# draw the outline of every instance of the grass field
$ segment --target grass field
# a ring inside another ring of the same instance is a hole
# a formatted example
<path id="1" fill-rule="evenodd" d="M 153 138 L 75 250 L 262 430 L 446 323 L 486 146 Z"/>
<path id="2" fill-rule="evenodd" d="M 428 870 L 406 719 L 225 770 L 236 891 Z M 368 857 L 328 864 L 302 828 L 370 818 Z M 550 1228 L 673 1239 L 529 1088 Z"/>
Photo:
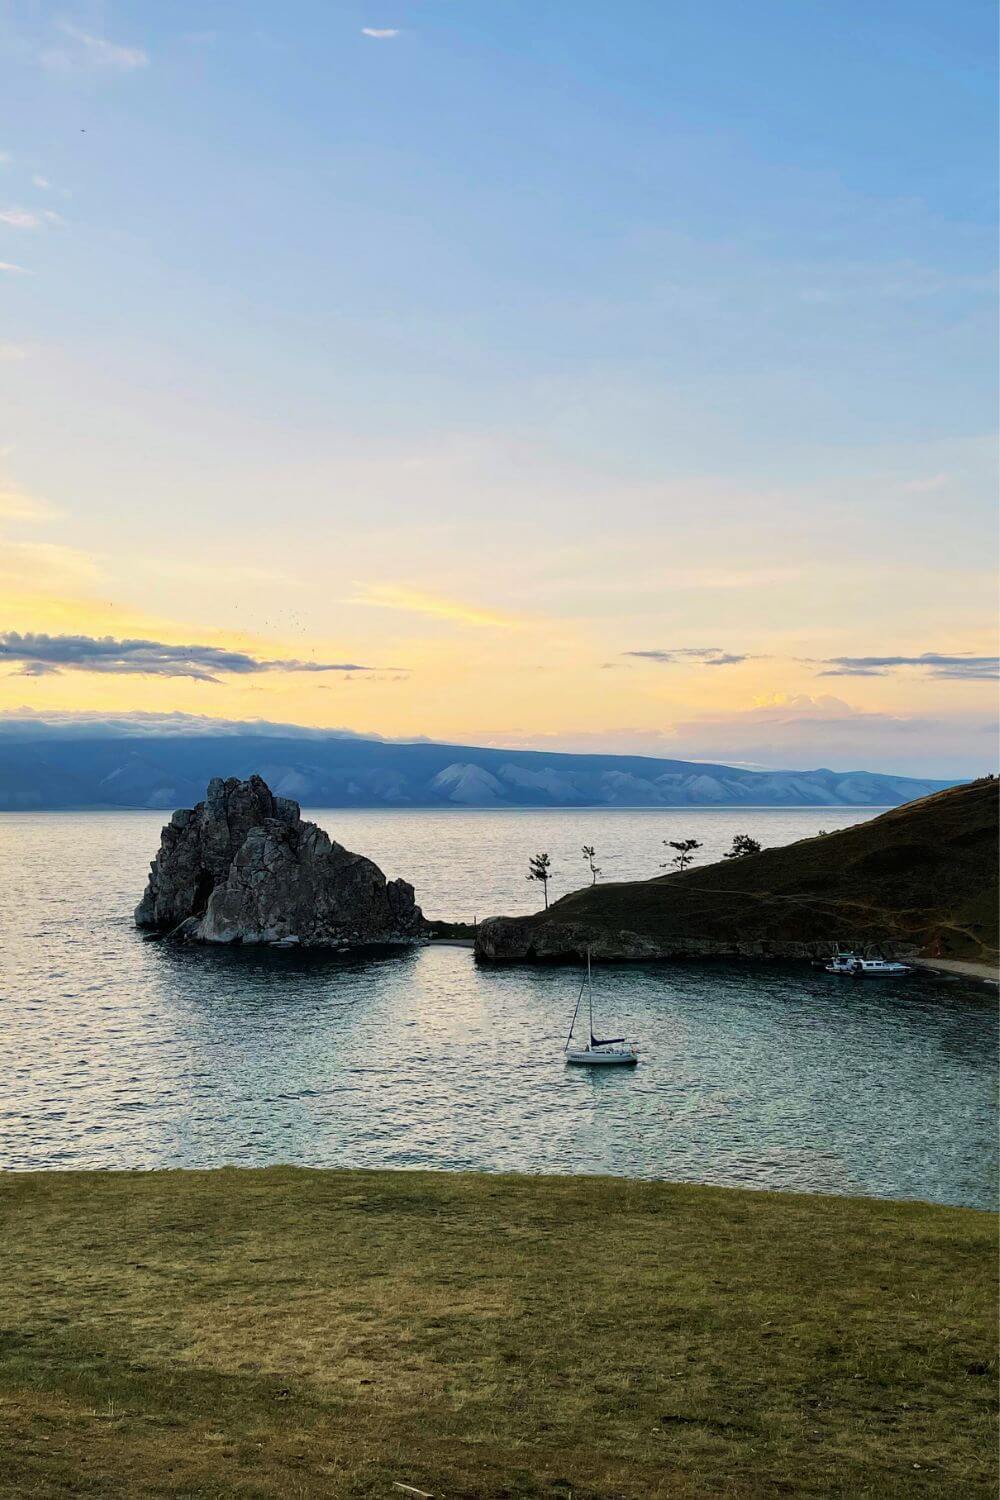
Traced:
<path id="1" fill-rule="evenodd" d="M 869 1496 L 989 1496 L 996 1480 L 992 1418 L 996 1388 L 995 1219 L 977 1211 L 588 1178 L 286 1170 L 0 1176 L 0 1492 L 4 1496 L 393 1497 L 397 1481 L 441 1497 Z"/>

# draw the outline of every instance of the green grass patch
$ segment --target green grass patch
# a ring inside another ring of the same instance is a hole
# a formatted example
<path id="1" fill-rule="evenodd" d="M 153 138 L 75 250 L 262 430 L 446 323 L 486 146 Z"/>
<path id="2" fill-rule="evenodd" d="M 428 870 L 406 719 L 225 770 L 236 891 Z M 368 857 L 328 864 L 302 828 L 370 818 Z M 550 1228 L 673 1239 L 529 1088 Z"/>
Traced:
<path id="1" fill-rule="evenodd" d="M 6 1496 L 391 1497 L 395 1481 L 444 1497 L 871 1496 L 994 1494 L 993 1420 L 996 1386 L 995 1219 L 976 1211 L 848 1199 L 765 1194 L 602 1178 L 279 1170 L 133 1174 L 47 1173 L 0 1175 L 0 1494 Z"/>

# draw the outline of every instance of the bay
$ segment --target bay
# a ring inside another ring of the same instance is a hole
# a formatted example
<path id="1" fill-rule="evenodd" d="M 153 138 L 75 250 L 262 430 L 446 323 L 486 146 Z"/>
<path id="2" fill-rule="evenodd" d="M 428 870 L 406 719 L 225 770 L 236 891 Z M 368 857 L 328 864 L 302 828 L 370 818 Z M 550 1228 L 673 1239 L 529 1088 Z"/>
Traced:
<path id="1" fill-rule="evenodd" d="M 798 965 L 610 966 L 598 974 L 601 1014 L 642 1038 L 644 1060 L 626 1076 L 565 1068 L 560 1052 L 579 979 L 568 969 L 478 969 L 467 950 L 437 947 L 369 961 L 270 951 L 185 948 L 146 940 L 130 919 L 159 837 L 161 812 L 6 814 L 0 824 L 0 1168 L 129 1168 L 268 1164 L 582 1172 L 993 1205 L 998 1182 L 994 1092 L 998 1024 L 990 993 L 973 983 L 918 974 L 901 981 L 851 984 Z M 540 891 L 524 879 L 528 855 L 545 850 L 553 857 L 555 897 L 587 879 L 580 846 L 593 842 L 606 878 L 636 878 L 657 873 L 667 838 L 698 837 L 702 861 L 721 854 L 738 831 L 775 845 L 871 816 L 871 809 L 314 811 L 332 836 L 413 882 L 427 916 L 463 919 L 534 909 Z"/>

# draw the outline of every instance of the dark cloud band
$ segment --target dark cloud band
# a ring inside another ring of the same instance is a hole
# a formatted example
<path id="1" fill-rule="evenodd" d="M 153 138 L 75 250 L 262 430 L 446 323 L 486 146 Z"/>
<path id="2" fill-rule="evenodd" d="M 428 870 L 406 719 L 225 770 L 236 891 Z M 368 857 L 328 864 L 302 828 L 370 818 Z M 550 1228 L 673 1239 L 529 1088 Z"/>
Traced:
<path id="1" fill-rule="evenodd" d="M 38 676 L 68 670 L 117 675 L 139 675 L 188 678 L 217 683 L 220 674 L 247 675 L 279 671 L 319 673 L 368 671 L 372 669 L 356 663 L 329 663 L 293 659 L 261 660 L 248 654 L 205 645 L 176 645 L 141 639 L 94 638 L 80 635 L 51 635 L 0 631 L 0 662 L 22 663 L 22 674 Z"/>
<path id="2" fill-rule="evenodd" d="M 696 661 L 709 666 L 718 666 L 738 664 L 750 659 L 747 655 L 727 653 L 720 648 L 673 648 L 666 650 L 636 650 L 623 653 L 627 657 L 649 660 L 662 664 L 679 664 L 685 662 Z"/>
<path id="3" fill-rule="evenodd" d="M 927 652 L 913 656 L 890 656 L 838 657 L 818 660 L 800 659 L 804 664 L 820 669 L 816 675 L 823 677 L 863 677 L 884 676 L 901 669 L 920 669 L 933 678 L 972 681 L 993 680 L 1000 671 L 1000 658 L 993 656 L 979 656 L 968 653 L 947 654 L 936 652 Z M 718 648 L 671 648 L 652 650 L 635 650 L 622 653 L 625 657 L 642 659 L 666 665 L 698 664 L 708 666 L 724 666 L 762 659 L 752 655 L 730 653 Z"/>
<path id="4" fill-rule="evenodd" d="M 993 680 L 1000 670 L 1000 658 L 993 656 L 979 656 L 964 654 L 950 655 L 931 652 L 915 656 L 837 657 L 818 663 L 823 667 L 818 676 L 883 676 L 902 668 L 924 669 L 932 677 L 971 681 Z"/>

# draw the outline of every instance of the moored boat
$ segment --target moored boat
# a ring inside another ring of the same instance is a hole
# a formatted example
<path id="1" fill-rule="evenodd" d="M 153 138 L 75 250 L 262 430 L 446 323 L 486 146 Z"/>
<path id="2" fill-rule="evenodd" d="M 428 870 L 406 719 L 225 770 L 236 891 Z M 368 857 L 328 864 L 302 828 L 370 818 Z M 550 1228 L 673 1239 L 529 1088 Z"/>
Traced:
<path id="1" fill-rule="evenodd" d="M 589 1066 L 636 1066 L 639 1060 L 638 1043 L 625 1037 L 602 1039 L 596 1037 L 594 1033 L 592 975 L 590 949 L 587 948 L 587 971 L 579 993 L 564 1051 L 566 1063 Z M 589 1028 L 589 1042 L 584 1045 L 574 1042 L 574 1033 L 585 989 L 588 996 Z"/>
<path id="2" fill-rule="evenodd" d="M 898 977 L 912 972 L 911 967 L 897 961 L 889 960 L 880 957 L 872 958 L 863 957 L 852 952 L 838 952 L 824 967 L 825 972 L 852 977 Z"/>

